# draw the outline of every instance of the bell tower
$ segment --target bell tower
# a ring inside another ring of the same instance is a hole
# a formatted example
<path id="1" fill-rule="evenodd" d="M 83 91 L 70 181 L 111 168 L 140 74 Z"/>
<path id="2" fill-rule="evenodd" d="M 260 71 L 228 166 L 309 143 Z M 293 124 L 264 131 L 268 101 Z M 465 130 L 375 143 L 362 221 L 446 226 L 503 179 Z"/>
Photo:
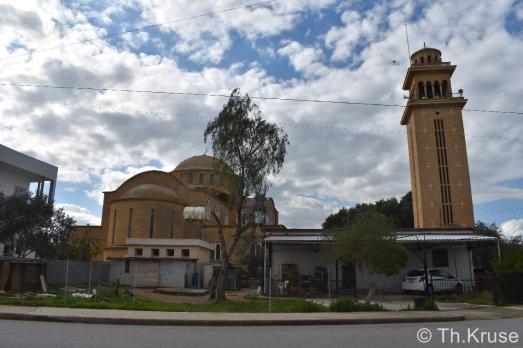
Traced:
<path id="1" fill-rule="evenodd" d="M 409 90 L 409 98 L 400 123 L 407 126 L 409 156 L 415 228 L 474 228 L 473 208 L 465 138 L 462 115 L 462 109 L 467 101 L 462 94 L 462 90 L 454 94 L 451 85 L 451 78 L 456 66 L 441 60 L 441 51 L 433 48 L 424 48 L 411 55 L 410 66 L 404 79 L 403 90 Z"/>

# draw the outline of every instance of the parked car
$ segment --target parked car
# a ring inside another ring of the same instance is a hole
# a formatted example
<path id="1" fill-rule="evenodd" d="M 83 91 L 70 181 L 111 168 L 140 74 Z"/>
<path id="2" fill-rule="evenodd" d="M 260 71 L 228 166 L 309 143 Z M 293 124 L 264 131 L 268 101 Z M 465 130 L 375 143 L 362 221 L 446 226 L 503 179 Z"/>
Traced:
<path id="1" fill-rule="evenodd" d="M 462 280 L 456 278 L 453 274 L 441 269 L 430 268 L 428 271 L 429 292 L 451 292 L 462 293 L 464 290 L 464 284 Z M 408 272 L 406 276 L 403 278 L 402 285 L 402 290 L 405 292 L 425 292 L 425 273 L 424 269 L 416 269 Z"/>

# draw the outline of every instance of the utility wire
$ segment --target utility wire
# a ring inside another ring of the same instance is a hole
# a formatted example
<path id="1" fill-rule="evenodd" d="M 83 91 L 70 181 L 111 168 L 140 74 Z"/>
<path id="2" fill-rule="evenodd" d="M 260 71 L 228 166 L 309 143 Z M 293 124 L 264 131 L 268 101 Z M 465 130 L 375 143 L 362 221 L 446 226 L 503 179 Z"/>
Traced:
<path id="1" fill-rule="evenodd" d="M 212 120 L 214 116 L 209 116 L 189 114 L 174 113 L 167 111 L 155 111 L 125 107 L 107 107 L 96 105 L 80 104 L 58 101 L 50 101 L 43 99 L 8 98 L 21 103 L 31 103 L 35 104 L 40 103 L 56 104 L 78 109 L 91 109 L 100 112 L 114 112 L 155 115 L 165 117 L 177 117 L 198 119 L 208 121 Z M 365 133 L 396 134 L 408 134 L 405 130 L 382 129 L 374 128 L 361 128 L 323 125 L 315 123 L 297 122 L 275 122 L 281 126 L 300 127 L 333 130 L 355 133 Z M 511 138 L 495 136 L 475 135 L 466 134 L 465 138 L 474 138 L 500 140 L 517 141 L 523 141 L 523 138 Z M 448 137 L 462 135 L 457 135 L 450 133 L 445 135 Z"/>
<path id="2" fill-rule="evenodd" d="M 38 53 L 45 52 L 57 49 L 81 44 L 114 37 L 129 33 L 140 31 L 169 24 L 177 23 L 191 20 L 214 15 L 233 11 L 246 8 L 258 7 L 264 5 L 275 2 L 278 0 L 262 1 L 245 5 L 234 7 L 206 13 L 159 23 L 150 24 L 115 33 L 99 36 L 95 38 L 87 39 L 42 49 L 33 51 L 26 53 L 0 58 L 0 61 L 10 60 Z"/>
<path id="3" fill-rule="evenodd" d="M 228 94 L 188 92 L 165 91 L 151 90 L 124 89 L 106 88 L 71 86 L 46 85 L 40 84 L 28 84 L 5 82 L 0 82 L 0 86 L 21 87 L 46 88 L 53 89 L 65 89 L 82 90 L 98 92 L 112 92 L 135 93 L 143 93 L 165 95 L 178 95 L 214 97 L 230 98 Z M 355 105 L 368 106 L 391 107 L 405 108 L 405 105 L 397 104 L 362 102 L 356 102 L 344 100 L 311 99 L 305 98 L 266 97 L 263 96 L 250 96 L 251 99 L 270 100 L 282 101 L 320 103 L 334 104 Z M 488 113 L 523 115 L 523 112 L 515 111 L 498 110 L 476 109 L 464 109 L 464 111 Z"/>

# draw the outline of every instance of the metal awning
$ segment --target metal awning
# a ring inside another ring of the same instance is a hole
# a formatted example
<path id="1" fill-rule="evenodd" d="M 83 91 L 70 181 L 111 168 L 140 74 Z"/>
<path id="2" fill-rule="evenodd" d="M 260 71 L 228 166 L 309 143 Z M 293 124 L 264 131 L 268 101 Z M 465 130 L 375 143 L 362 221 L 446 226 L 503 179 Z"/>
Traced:
<path id="1" fill-rule="evenodd" d="M 398 243 L 404 244 L 415 243 L 425 243 L 429 244 L 438 243 L 464 243 L 468 242 L 491 243 L 496 243 L 499 238 L 486 236 L 469 234 L 428 234 L 418 233 L 420 234 L 397 235 L 397 239 Z"/>
<path id="2" fill-rule="evenodd" d="M 312 244 L 330 242 L 334 239 L 332 236 L 322 235 L 271 235 L 263 239 L 267 242 L 272 243 L 282 243 L 288 244 L 286 243 L 294 244 L 292 243 L 301 244 Z"/>
<path id="3" fill-rule="evenodd" d="M 399 234 L 398 232 L 396 239 L 399 244 L 414 244 L 425 243 L 429 244 L 442 243 L 497 243 L 498 239 L 499 238 L 486 236 L 460 233 L 419 233 Z M 269 235 L 264 240 L 265 242 L 277 244 L 309 244 L 328 243 L 334 240 L 333 236 L 322 234 L 311 234 L 307 235 Z"/>

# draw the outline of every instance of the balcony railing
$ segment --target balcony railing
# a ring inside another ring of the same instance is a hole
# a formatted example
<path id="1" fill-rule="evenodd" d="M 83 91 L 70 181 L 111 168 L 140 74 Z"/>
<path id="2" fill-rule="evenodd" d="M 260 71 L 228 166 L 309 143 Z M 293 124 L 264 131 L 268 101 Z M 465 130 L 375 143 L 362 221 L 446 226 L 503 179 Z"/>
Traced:
<path id="1" fill-rule="evenodd" d="M 444 66 L 449 66 L 452 64 L 449 62 L 439 62 L 423 63 L 417 63 L 411 62 L 411 67 L 425 67 Z"/>
<path id="2" fill-rule="evenodd" d="M 421 97 L 415 95 L 411 95 L 405 98 L 409 100 L 409 101 L 420 100 L 441 99 L 462 99 L 464 98 L 463 93 L 448 93 L 444 95 L 437 95 L 430 97 L 425 96 Z"/>

